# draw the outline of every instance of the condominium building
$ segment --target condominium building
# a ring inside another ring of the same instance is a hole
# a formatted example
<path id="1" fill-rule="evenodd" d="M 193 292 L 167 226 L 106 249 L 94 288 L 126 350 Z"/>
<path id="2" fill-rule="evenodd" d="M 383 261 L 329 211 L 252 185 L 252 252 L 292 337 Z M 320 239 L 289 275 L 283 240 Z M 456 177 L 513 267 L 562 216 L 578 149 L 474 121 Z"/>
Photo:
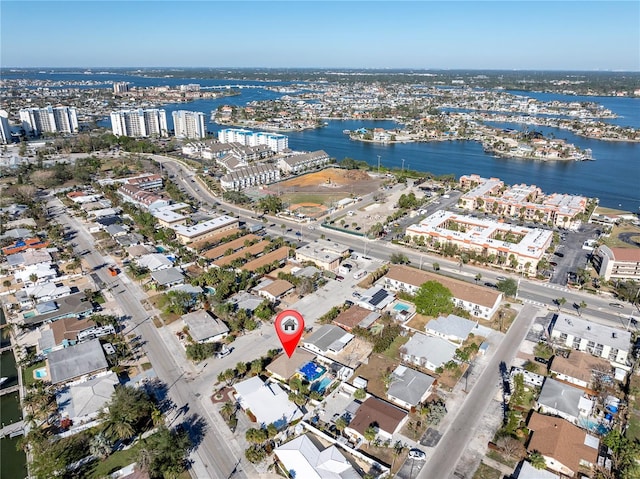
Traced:
<path id="1" fill-rule="evenodd" d="M 206 137 L 207 132 L 205 124 L 205 116 L 202 112 L 179 110 L 172 113 L 174 125 L 174 130 L 176 138 L 201 139 Z"/>
<path id="2" fill-rule="evenodd" d="M 168 137 L 168 130 L 165 110 L 161 109 L 136 109 L 134 110 L 124 110 L 112 112 L 110 116 L 113 134 L 117 136 L 142 137 Z"/>
<path id="3" fill-rule="evenodd" d="M 237 229 L 239 224 L 238 218 L 222 215 L 211 220 L 190 226 L 179 225 L 174 228 L 176 235 L 176 239 L 186 246 L 191 243 L 208 239 L 222 232 Z"/>
<path id="4" fill-rule="evenodd" d="M 21 109 L 19 112 L 20 119 L 23 128 L 27 134 L 39 135 L 43 133 L 74 133 L 78 131 L 78 122 L 76 109 L 71 107 L 54 107 L 48 106 L 44 108 L 33 108 Z"/>
<path id="5" fill-rule="evenodd" d="M 117 94 L 128 93 L 130 89 L 129 84 L 128 82 L 114 82 L 113 85 L 113 93 Z"/>
<path id="6" fill-rule="evenodd" d="M 326 152 L 322 150 L 300 154 L 296 154 L 278 159 L 278 166 L 282 171 L 293 174 L 296 174 L 304 172 L 313 168 L 319 168 L 328 164 L 332 163 L 332 160 Z"/>
<path id="7" fill-rule="evenodd" d="M 480 210 L 501 216 L 516 218 L 553 225 L 558 227 L 567 228 L 571 226 L 577 215 L 586 211 L 587 203 L 587 198 L 580 196 L 554 193 L 550 195 L 545 195 L 540 188 L 534 185 L 521 184 L 505 187 L 503 182 L 496 178 L 483 178 L 475 174 L 462 176 L 459 181 L 461 188 L 472 188 L 462 195 L 459 201 L 459 206 L 468 210 Z"/>
<path id="8" fill-rule="evenodd" d="M 221 143 L 239 143 L 246 146 L 266 145 L 275 152 L 280 152 L 288 148 L 288 137 L 280 134 L 265 132 L 254 132 L 249 130 L 239 129 L 223 129 L 218 132 L 218 138 Z"/>
<path id="9" fill-rule="evenodd" d="M 424 219 L 420 223 L 407 228 L 405 233 L 414 239 L 423 238 L 427 246 L 435 249 L 439 246 L 449 244 L 457 246 L 461 251 L 472 251 L 487 256 L 495 256 L 496 260 L 511 267 L 520 272 L 529 274 L 535 272 L 538 263 L 551 243 L 553 238 L 552 231 L 535 228 L 530 228 L 462 215 L 458 215 L 448 211 L 439 211 Z"/>
<path id="10" fill-rule="evenodd" d="M 631 346 L 631 336 L 630 332 L 561 313 L 554 317 L 549 326 L 548 331 L 552 341 L 580 351 L 587 352 L 597 357 L 602 357 L 619 366 L 625 367 Z"/>
<path id="11" fill-rule="evenodd" d="M 8 144 L 11 140 L 11 131 L 8 119 L 8 113 L 4 110 L 0 110 L 0 144 Z"/>
<path id="12" fill-rule="evenodd" d="M 598 247 L 593 256 L 594 264 L 599 275 L 607 281 L 612 278 L 617 279 L 640 279 L 640 249 L 636 248 L 619 248 L 602 245 Z"/>
<path id="13" fill-rule="evenodd" d="M 265 164 L 256 164 L 236 169 L 221 177 L 220 181 L 221 187 L 225 190 L 234 190 L 238 191 L 248 187 L 272 183 L 280 180 L 280 173 L 279 169 L 271 165 Z"/>

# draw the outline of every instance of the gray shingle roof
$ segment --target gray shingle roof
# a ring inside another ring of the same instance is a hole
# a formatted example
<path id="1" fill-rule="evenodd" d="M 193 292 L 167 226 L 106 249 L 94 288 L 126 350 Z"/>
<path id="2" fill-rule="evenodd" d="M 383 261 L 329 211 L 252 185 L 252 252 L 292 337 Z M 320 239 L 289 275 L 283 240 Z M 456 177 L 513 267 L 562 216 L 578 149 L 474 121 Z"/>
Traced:
<path id="1" fill-rule="evenodd" d="M 390 398 L 395 398 L 412 405 L 417 405 L 422 399 L 424 395 L 434 383 L 435 379 L 428 375 L 404 366 L 398 366 L 392 375 L 392 381 L 388 389 L 387 394 Z"/>
<path id="2" fill-rule="evenodd" d="M 98 338 L 90 341 L 85 342 L 66 348 L 49 353 L 47 360 L 52 384 L 56 384 L 63 383 L 78 377 L 105 369 L 109 366 Z"/>

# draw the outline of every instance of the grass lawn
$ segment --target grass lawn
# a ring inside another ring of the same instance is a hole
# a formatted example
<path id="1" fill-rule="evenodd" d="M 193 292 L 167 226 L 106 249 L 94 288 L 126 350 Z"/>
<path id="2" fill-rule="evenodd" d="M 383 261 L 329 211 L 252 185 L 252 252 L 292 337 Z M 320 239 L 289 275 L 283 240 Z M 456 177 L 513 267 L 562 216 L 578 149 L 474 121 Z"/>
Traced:
<path id="1" fill-rule="evenodd" d="M 137 454 L 141 443 L 139 442 L 126 450 L 116 451 L 103 461 L 95 461 L 89 469 L 85 477 L 89 479 L 100 479 L 107 476 L 115 471 L 124 467 L 136 461 Z"/>
<path id="2" fill-rule="evenodd" d="M 34 378 L 34 371 L 37 369 L 42 368 L 46 366 L 46 361 L 41 361 L 32 365 L 27 368 L 23 369 L 23 382 L 24 386 L 28 388 L 34 384 L 39 379 Z"/>
<path id="3" fill-rule="evenodd" d="M 408 342 L 410 338 L 407 336 L 402 336 L 400 335 L 392 342 L 388 349 L 383 352 L 383 355 L 387 358 L 391 360 L 399 360 L 400 356 L 399 354 L 399 350 L 402 346 Z"/>
<path id="4" fill-rule="evenodd" d="M 640 242 L 640 227 L 627 224 L 622 224 L 614 227 L 609 237 L 604 238 L 604 242 L 607 246 L 612 247 L 632 248 L 635 246 L 633 245 L 621 240 L 619 237 L 620 234 L 630 234 L 633 241 Z"/>
<path id="5" fill-rule="evenodd" d="M 628 428 L 626 432 L 626 437 L 632 440 L 640 441 L 640 415 L 634 414 L 629 417 Z"/>
<path id="6" fill-rule="evenodd" d="M 502 473 L 481 462 L 472 479 L 502 479 Z"/>

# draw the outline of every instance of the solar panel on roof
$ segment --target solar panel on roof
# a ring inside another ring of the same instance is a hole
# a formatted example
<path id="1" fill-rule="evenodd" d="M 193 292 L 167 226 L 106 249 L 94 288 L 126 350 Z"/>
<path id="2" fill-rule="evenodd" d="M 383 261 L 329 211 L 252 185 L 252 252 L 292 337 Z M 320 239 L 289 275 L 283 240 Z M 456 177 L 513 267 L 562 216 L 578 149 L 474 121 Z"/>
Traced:
<path id="1" fill-rule="evenodd" d="M 372 305 L 376 306 L 389 295 L 387 293 L 385 290 L 379 290 L 372 296 L 370 301 L 369 301 Z"/>

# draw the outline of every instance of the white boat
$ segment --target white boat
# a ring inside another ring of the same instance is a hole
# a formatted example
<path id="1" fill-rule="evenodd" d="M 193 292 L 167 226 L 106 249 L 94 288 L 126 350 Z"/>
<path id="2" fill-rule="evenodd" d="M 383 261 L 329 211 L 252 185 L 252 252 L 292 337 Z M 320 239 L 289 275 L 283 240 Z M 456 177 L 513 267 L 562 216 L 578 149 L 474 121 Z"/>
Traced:
<path id="1" fill-rule="evenodd" d="M 0 385 L 2 385 L 7 379 L 8 381 L 8 377 L 1 377 L 0 380 Z"/>
<path id="2" fill-rule="evenodd" d="M 346 129 L 344 131 L 343 129 L 343 134 L 345 134 L 349 135 L 351 132 L 350 130 Z"/>

